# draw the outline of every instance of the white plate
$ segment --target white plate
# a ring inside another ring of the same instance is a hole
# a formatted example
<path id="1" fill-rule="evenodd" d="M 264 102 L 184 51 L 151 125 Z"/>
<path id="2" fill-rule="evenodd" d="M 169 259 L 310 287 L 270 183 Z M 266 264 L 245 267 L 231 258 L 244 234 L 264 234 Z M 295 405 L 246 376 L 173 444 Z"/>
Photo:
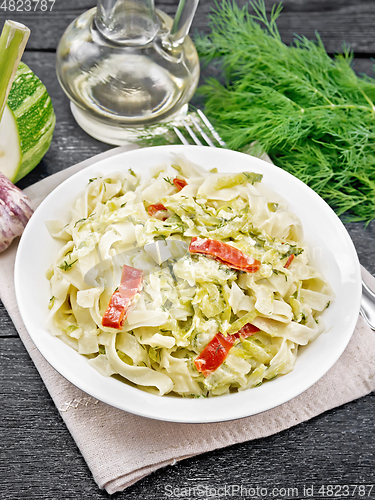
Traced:
<path id="1" fill-rule="evenodd" d="M 256 158 L 229 150 L 189 146 L 164 146 L 127 152 L 99 161 L 68 179 L 53 191 L 38 208 L 28 224 L 19 245 L 15 266 L 15 287 L 19 309 L 25 325 L 36 346 L 49 363 L 62 375 L 72 383 L 95 398 L 123 410 L 150 418 L 178 422 L 201 423 L 223 421 L 245 417 L 265 411 L 284 403 L 297 396 L 318 381 L 336 362 L 349 342 L 357 321 L 361 294 L 360 266 L 354 246 L 342 223 L 325 202 L 313 191 L 300 181 L 281 169 Z M 263 174 L 263 183 L 279 193 L 289 201 L 289 209 L 300 217 L 304 230 L 305 238 L 312 251 L 312 262 L 329 281 L 336 295 L 334 302 L 324 313 L 324 320 L 328 330 L 309 345 L 301 348 L 294 370 L 290 373 L 258 387 L 234 394 L 211 398 L 193 399 L 152 395 L 113 378 L 105 378 L 87 364 L 86 358 L 77 353 L 47 331 L 46 324 L 50 294 L 49 282 L 45 277 L 46 270 L 51 265 L 60 246 L 49 234 L 44 221 L 61 218 L 68 206 L 98 172 L 104 175 L 130 167 L 138 171 L 144 171 L 169 159 L 171 151 L 183 153 L 191 160 L 207 168 L 217 167 L 219 172 L 251 170 Z"/>

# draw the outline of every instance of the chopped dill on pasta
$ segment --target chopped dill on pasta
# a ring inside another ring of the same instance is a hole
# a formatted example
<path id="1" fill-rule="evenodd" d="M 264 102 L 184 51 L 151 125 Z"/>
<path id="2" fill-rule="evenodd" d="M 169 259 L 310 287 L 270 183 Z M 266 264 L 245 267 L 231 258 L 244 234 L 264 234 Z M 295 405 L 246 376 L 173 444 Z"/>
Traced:
<path id="1" fill-rule="evenodd" d="M 251 172 L 228 174 L 209 172 L 179 155 L 172 155 L 173 161 L 146 175 L 136 175 L 132 169 L 93 179 L 73 203 L 68 224 L 49 220 L 48 227 L 52 236 L 63 242 L 55 261 L 46 273 L 51 289 L 49 328 L 51 332 L 87 358 L 90 365 L 104 376 L 120 376 L 122 380 L 159 395 L 172 394 L 184 397 L 204 398 L 249 389 L 292 371 L 299 346 L 308 344 L 325 330 L 320 316 L 333 299 L 332 290 L 322 275 L 309 262 L 309 250 L 304 243 L 301 222 L 288 208 L 281 196 L 262 187 L 262 175 Z"/>

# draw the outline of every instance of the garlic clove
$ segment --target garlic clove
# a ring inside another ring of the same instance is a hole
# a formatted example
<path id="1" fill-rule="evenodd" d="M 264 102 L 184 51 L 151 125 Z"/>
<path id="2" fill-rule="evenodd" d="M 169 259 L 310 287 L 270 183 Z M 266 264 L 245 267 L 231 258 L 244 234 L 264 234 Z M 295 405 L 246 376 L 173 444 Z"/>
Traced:
<path id="1" fill-rule="evenodd" d="M 31 202 L 28 197 L 7 178 L 0 172 L 0 252 L 4 251 L 11 243 L 14 238 L 21 235 L 28 221 L 33 213 L 33 209 L 31 207 Z"/>

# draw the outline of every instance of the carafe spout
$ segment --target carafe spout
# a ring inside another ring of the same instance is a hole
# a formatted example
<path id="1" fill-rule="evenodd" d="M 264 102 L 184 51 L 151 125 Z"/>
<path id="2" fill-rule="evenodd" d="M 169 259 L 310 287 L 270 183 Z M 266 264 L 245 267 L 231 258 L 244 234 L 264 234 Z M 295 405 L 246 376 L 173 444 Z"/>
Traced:
<path id="1" fill-rule="evenodd" d="M 145 45 L 153 39 L 160 28 L 154 5 L 154 0 L 97 0 L 97 9 L 95 21 L 97 27 L 102 34 L 108 39 L 121 45 L 140 46 Z"/>
<path id="2" fill-rule="evenodd" d="M 168 41 L 174 49 L 183 43 L 185 38 L 188 34 L 199 2 L 199 0 L 180 0 L 178 7 L 171 30 L 168 37 Z"/>

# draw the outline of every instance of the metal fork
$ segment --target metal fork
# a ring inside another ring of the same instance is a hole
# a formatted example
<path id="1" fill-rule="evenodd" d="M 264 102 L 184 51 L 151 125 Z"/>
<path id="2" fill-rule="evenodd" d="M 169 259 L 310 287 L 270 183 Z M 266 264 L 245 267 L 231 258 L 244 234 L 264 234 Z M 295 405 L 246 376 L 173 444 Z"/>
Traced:
<path id="1" fill-rule="evenodd" d="M 182 124 L 185 128 L 188 134 L 192 139 L 196 145 L 202 146 L 207 145 L 211 147 L 217 147 L 215 140 L 218 144 L 218 145 L 225 148 L 226 144 L 222 139 L 213 126 L 202 111 L 198 108 L 197 113 L 202 122 L 202 126 L 199 122 L 194 115 L 195 114 L 190 114 L 188 118 L 181 121 Z M 190 145 L 189 141 L 186 138 L 182 133 L 177 127 L 173 127 L 174 131 L 180 140 L 184 145 Z M 207 143 L 205 145 L 199 138 L 197 134 L 200 134 L 201 138 Z M 211 138 L 204 129 L 205 126 L 207 131 L 211 134 Z M 192 123 L 190 125 L 187 120 L 188 120 Z"/>
<path id="2" fill-rule="evenodd" d="M 211 147 L 218 147 L 217 144 L 222 147 L 226 148 L 226 144 L 202 111 L 198 109 L 197 113 L 203 124 L 200 124 L 194 114 L 190 114 L 187 118 L 182 120 L 181 122 L 187 133 L 197 146 L 203 146 L 207 145 Z M 371 329 L 375 331 L 375 294 L 366 284 L 362 279 L 362 294 L 360 310 L 360 314 Z M 176 127 L 172 127 L 175 133 L 183 145 L 190 145 L 190 143 L 182 133 L 180 129 Z M 189 119 L 191 123 L 187 123 Z M 206 133 L 210 133 L 211 137 Z M 201 141 L 204 140 L 206 144 Z M 271 162 L 268 157 L 266 158 Z M 201 138 L 198 137 L 199 134 Z"/>
<path id="3" fill-rule="evenodd" d="M 372 330 L 375 330 L 375 295 L 373 291 L 369 288 L 362 279 L 362 294 L 360 311 L 361 317 L 365 320 Z"/>

